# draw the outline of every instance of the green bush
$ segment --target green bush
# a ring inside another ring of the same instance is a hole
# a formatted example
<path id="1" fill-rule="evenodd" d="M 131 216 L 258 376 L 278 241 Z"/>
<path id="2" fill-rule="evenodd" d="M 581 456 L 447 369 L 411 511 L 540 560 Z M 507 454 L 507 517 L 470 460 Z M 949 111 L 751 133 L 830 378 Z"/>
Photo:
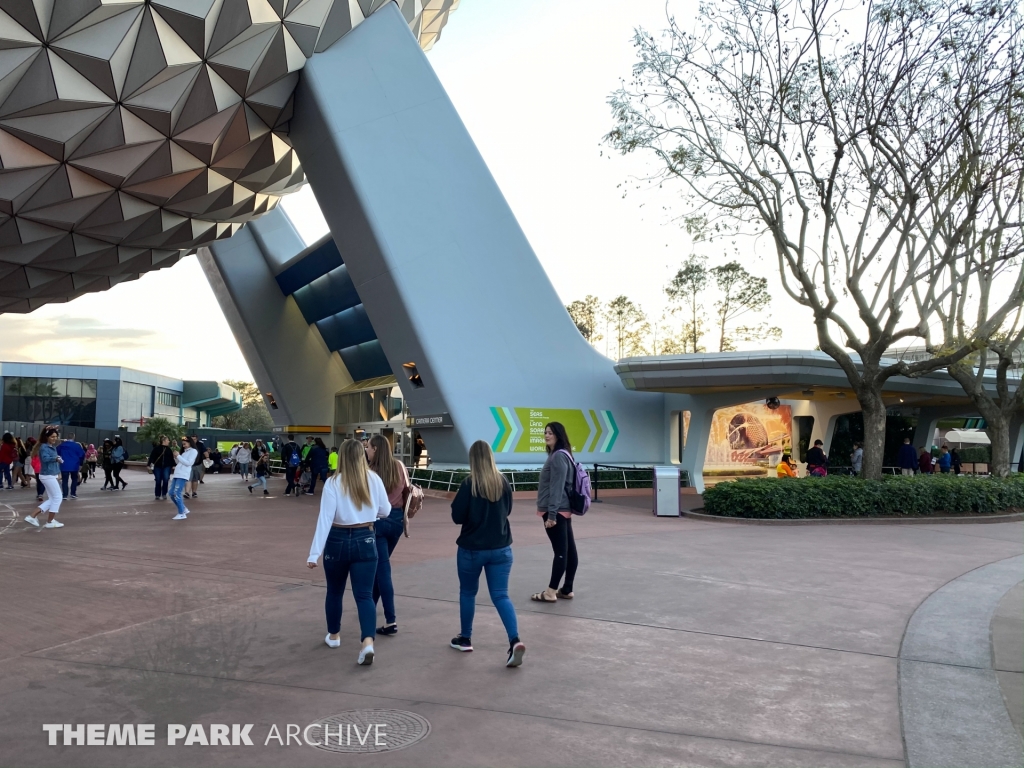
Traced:
<path id="1" fill-rule="evenodd" d="M 991 514 L 1024 508 L 1024 478 L 1017 476 L 1005 478 L 945 475 L 889 476 L 877 481 L 840 476 L 812 478 L 723 482 L 708 488 L 703 496 L 705 511 L 711 515 L 765 519 L 790 519 L 824 517 L 923 516 L 938 514 Z"/>

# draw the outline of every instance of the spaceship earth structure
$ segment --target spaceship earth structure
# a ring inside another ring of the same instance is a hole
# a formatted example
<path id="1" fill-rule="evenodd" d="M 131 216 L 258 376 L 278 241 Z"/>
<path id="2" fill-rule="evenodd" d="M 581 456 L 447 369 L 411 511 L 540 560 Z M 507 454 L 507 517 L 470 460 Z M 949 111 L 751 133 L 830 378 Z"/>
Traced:
<path id="1" fill-rule="evenodd" d="M 199 246 L 232 235 L 242 224 L 274 208 L 282 196 L 302 185 L 304 172 L 287 138 L 294 89 L 305 60 L 329 47 L 389 0 L 0 0 L 0 312 L 28 312 L 48 302 L 65 301 L 170 265 Z M 431 47 L 459 0 L 398 0 L 399 7 L 424 48 Z"/>

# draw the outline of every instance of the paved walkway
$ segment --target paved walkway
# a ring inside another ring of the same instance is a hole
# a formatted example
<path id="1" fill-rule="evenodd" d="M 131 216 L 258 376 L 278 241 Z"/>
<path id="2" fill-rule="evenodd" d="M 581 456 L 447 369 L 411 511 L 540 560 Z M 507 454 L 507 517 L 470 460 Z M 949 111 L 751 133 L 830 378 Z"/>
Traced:
<path id="1" fill-rule="evenodd" d="M 443 501 L 430 500 L 393 557 L 401 634 L 377 640 L 377 662 L 358 668 L 354 607 L 347 597 L 340 650 L 325 647 L 322 572 L 304 568 L 318 500 L 250 496 L 235 478 L 208 479 L 188 521 L 173 522 L 171 504 L 152 502 L 148 475 L 136 473 L 126 493 L 108 495 L 92 483 L 60 513 L 66 528 L 39 531 L 14 520 L 34 503 L 27 490 L 0 493 L 0 766 L 338 765 L 524 765 L 901 766 L 906 764 L 898 685 L 901 643 L 914 611 L 941 587 L 971 571 L 1024 553 L 1024 524 L 788 527 L 746 526 L 650 517 L 639 500 L 609 500 L 575 523 L 581 559 L 575 601 L 546 605 L 529 602 L 529 594 L 545 586 L 550 548 L 529 503 L 517 503 L 513 524 L 515 559 L 511 588 L 528 652 L 521 670 L 503 668 L 506 643 L 500 623 L 481 595 L 472 654 L 458 654 L 446 646 L 459 627 L 453 527 Z M 432 723 L 429 737 L 407 749 L 384 754 L 338 755 L 303 746 L 262 745 L 270 724 L 304 723 L 359 707 L 414 711 Z M 48 747 L 42 723 L 157 723 L 155 747 Z M 253 723 L 254 747 L 167 747 L 164 735 L 167 723 Z M 995 600 L 991 622 L 1000 647 L 992 669 L 1011 699 L 1020 688 L 1011 659 L 1022 617 L 1021 604 Z M 1010 717 L 1019 727 L 1021 707 L 1010 704 Z"/>

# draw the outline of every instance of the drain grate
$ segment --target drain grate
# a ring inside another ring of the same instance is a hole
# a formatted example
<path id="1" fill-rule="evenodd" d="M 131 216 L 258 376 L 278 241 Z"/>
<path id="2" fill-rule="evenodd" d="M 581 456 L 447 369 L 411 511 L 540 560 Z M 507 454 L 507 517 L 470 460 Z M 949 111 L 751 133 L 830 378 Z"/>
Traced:
<path id="1" fill-rule="evenodd" d="M 320 719 L 311 724 L 309 731 L 310 740 L 317 740 L 315 748 L 326 751 L 349 753 L 369 753 L 394 751 L 406 748 L 425 738 L 430 732 L 430 723 L 420 715 L 408 711 L 385 709 L 363 709 L 347 711 Z"/>

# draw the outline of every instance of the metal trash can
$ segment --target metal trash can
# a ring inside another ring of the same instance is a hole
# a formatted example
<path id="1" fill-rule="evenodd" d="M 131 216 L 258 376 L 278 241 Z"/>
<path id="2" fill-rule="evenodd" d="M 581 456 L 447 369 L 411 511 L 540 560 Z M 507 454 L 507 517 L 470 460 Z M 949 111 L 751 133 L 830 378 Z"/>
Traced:
<path id="1" fill-rule="evenodd" d="M 655 466 L 653 470 L 653 492 L 654 514 L 658 516 L 667 516 L 680 517 L 680 474 L 678 466 Z"/>

